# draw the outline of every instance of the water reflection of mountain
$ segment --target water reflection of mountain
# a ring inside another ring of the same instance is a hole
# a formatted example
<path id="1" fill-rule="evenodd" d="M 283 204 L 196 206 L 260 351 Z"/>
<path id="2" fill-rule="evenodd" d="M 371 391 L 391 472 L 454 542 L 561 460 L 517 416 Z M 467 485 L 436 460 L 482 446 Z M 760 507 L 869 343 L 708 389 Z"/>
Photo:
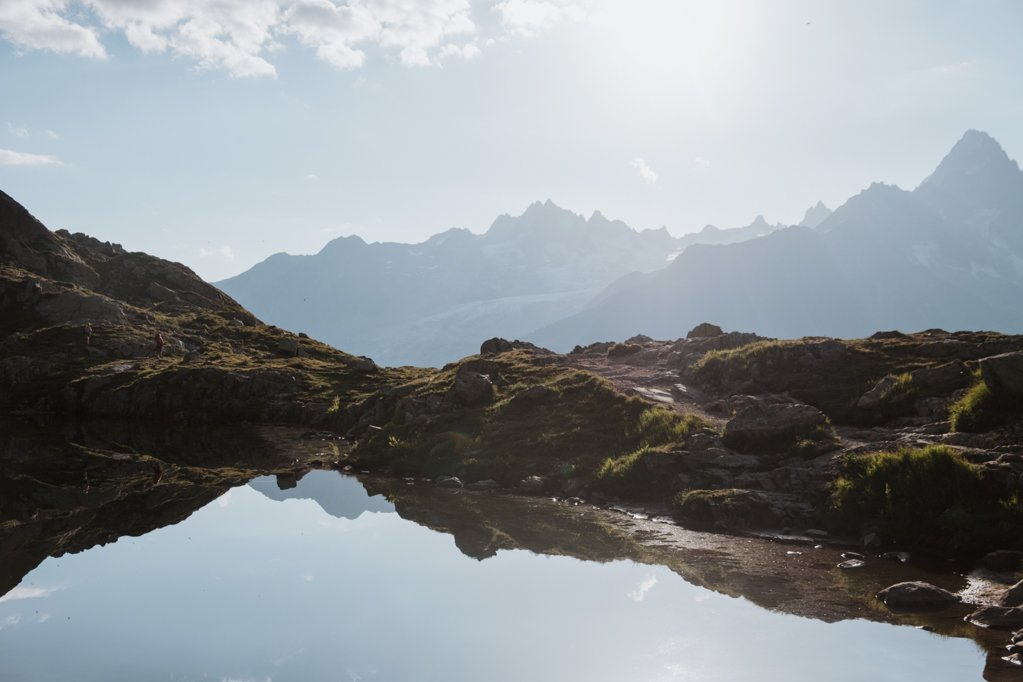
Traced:
<path id="1" fill-rule="evenodd" d="M 248 485 L 270 499 L 280 501 L 291 499 L 310 500 L 315 502 L 328 514 L 337 518 L 356 519 L 366 512 L 394 512 L 394 505 L 381 495 L 369 496 L 363 486 L 355 479 L 333 471 L 311 471 L 303 475 L 289 474 L 261 477 L 251 480 Z"/>
<path id="2" fill-rule="evenodd" d="M 949 636 L 973 639 L 989 653 L 984 679 L 994 681 L 1019 679 L 1019 670 L 1002 662 L 1006 635 L 966 624 L 962 619 L 973 607 L 962 605 L 938 613 L 900 614 L 890 611 L 875 598 L 876 592 L 894 583 L 919 579 L 954 590 L 964 587 L 967 580 L 950 568 L 934 571 L 919 565 L 873 560 L 854 572 L 836 568 L 841 559 L 841 548 L 786 544 L 758 538 L 740 538 L 685 530 L 676 526 L 583 507 L 571 507 L 545 499 L 469 493 L 426 486 L 407 487 L 400 482 L 376 478 L 364 480 L 368 492 L 388 495 L 400 517 L 452 536 L 461 553 L 482 561 L 502 550 L 525 549 L 541 555 L 558 555 L 599 562 L 626 560 L 666 567 L 691 584 L 731 596 L 744 598 L 764 608 L 829 622 L 856 619 L 915 625 Z"/>
<path id="3" fill-rule="evenodd" d="M 47 557 L 73 553 L 126 536 L 140 536 L 155 529 L 180 522 L 233 487 L 242 485 L 255 476 L 310 467 L 321 457 L 314 443 L 300 440 L 294 431 L 248 429 L 242 430 L 150 427 L 128 422 L 42 425 L 5 419 L 0 422 L 0 595 L 6 594 Z"/>

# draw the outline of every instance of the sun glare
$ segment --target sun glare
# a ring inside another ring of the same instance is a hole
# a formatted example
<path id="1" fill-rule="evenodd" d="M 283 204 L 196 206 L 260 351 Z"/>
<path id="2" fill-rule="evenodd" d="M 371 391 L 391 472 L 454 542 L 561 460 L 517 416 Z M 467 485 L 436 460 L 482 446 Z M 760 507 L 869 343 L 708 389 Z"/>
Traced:
<path id="1" fill-rule="evenodd" d="M 613 54 L 636 71 L 656 76 L 682 76 L 704 79 L 726 76 L 725 70 L 743 49 L 743 31 L 747 17 L 734 2 L 638 0 L 630 3 L 609 3 L 600 10 L 595 19 Z"/>

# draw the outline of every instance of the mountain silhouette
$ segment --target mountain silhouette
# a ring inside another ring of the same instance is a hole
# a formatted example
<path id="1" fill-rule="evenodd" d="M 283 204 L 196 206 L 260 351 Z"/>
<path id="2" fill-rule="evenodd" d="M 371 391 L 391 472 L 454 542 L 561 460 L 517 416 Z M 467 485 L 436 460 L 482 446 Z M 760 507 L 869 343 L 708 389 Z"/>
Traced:
<path id="1" fill-rule="evenodd" d="M 726 328 L 751 330 L 776 337 L 823 335 L 857 338 L 881 329 L 921 330 L 925 328 L 1023 330 L 1023 174 L 991 136 L 969 130 L 930 176 L 911 192 L 877 182 L 846 202 L 814 227 L 794 226 L 751 241 L 722 247 L 692 246 L 657 274 L 616 283 L 584 310 L 527 336 L 529 340 L 560 350 L 591 341 L 622 339 L 637 333 L 675 339 L 703 320 L 712 320 Z"/>
<path id="2" fill-rule="evenodd" d="M 658 271 L 692 243 L 730 243 L 759 236 L 780 228 L 760 218 L 745 228 L 719 229 L 709 225 L 701 233 L 676 239 L 666 229 L 637 231 L 596 211 L 589 219 L 547 201 L 533 203 L 519 216 L 500 215 L 485 234 L 475 234 L 464 229 L 450 229 L 419 244 L 367 243 L 357 236 L 334 239 L 314 256 L 275 255 L 237 276 L 217 285 L 268 323 L 307 333 L 353 353 L 369 355 L 382 365 L 438 366 L 477 352 L 481 341 L 494 336 L 516 338 L 580 310 L 607 286 L 628 273 Z"/>

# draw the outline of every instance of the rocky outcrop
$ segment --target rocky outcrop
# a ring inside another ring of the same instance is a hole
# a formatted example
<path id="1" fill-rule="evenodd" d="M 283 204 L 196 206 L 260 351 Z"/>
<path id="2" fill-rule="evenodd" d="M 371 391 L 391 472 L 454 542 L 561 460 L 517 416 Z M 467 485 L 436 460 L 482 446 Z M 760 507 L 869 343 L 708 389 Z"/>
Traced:
<path id="1" fill-rule="evenodd" d="M 724 334 L 723 330 L 719 326 L 705 322 L 700 324 L 699 324 L 688 332 L 686 336 L 687 339 L 691 339 L 710 338 L 720 336 Z"/>
<path id="2" fill-rule="evenodd" d="M 890 608 L 904 611 L 927 610 L 945 607 L 959 602 L 960 598 L 955 594 L 925 582 L 917 581 L 908 581 L 893 585 L 878 592 L 876 596 Z"/>
<path id="3" fill-rule="evenodd" d="M 750 452 L 781 449 L 792 445 L 801 438 L 811 437 L 827 426 L 827 417 L 819 410 L 809 405 L 796 402 L 777 402 L 757 401 L 739 409 L 727 423 L 722 434 L 722 439 L 727 446 L 743 451 Z"/>
<path id="4" fill-rule="evenodd" d="M 979 363 L 983 379 L 990 389 L 997 394 L 1018 397 L 1023 397 L 1023 352 L 1017 351 L 984 358 Z"/>
<path id="5" fill-rule="evenodd" d="M 965 620 L 978 626 L 1000 630 L 1013 630 L 1023 627 L 1023 608 L 1015 607 L 985 606 L 969 614 Z"/>

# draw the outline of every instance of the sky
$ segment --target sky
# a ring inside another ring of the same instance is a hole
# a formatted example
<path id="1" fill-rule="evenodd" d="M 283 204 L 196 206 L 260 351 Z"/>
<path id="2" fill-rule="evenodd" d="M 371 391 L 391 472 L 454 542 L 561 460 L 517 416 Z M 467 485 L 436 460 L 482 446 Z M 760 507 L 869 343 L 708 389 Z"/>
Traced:
<path id="1" fill-rule="evenodd" d="M 237 274 L 276 252 L 315 253 L 330 239 L 356 233 L 368 241 L 418 242 L 453 226 L 483 233 L 499 214 L 520 214 L 532 201 L 547 200 L 587 216 L 596 209 L 637 229 L 666 227 L 677 236 L 709 225 L 744 226 L 761 213 L 770 222 L 794 223 L 819 199 L 833 208 L 877 180 L 913 189 L 968 128 L 989 132 L 1014 159 L 1023 159 L 1023 3 L 1012 0 L 419 0 L 0 0 L 0 186 L 52 229 L 69 229 L 186 264 L 211 282 Z"/>

